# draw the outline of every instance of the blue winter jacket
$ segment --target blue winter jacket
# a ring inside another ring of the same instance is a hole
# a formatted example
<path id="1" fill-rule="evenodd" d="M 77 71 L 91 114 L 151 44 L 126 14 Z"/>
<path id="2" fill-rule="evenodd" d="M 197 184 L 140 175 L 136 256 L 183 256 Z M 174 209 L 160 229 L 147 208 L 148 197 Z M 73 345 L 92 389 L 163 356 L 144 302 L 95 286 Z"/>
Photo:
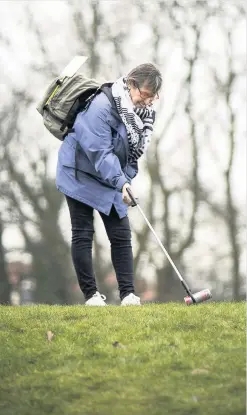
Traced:
<path id="1" fill-rule="evenodd" d="M 122 195 L 121 191 L 123 186 L 126 182 L 131 183 L 131 179 L 135 177 L 138 171 L 137 163 L 131 164 L 127 163 L 129 147 L 126 128 L 116 110 L 112 106 L 108 98 L 102 91 L 91 103 L 88 109 L 78 114 L 74 124 L 74 132 L 68 134 L 59 149 L 56 178 L 56 185 L 58 190 L 65 194 L 86 204 L 107 215 L 109 215 L 113 204 L 114 205 L 120 218 L 126 216 L 128 207 L 122 200 Z M 77 168 L 77 179 L 75 173 L 75 164 Z"/>

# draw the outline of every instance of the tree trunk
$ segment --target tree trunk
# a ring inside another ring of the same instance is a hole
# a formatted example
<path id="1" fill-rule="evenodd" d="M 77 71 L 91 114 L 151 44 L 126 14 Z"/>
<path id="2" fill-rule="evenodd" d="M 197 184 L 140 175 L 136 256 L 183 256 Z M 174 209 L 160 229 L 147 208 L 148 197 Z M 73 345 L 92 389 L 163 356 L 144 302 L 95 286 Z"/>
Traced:
<path id="1" fill-rule="evenodd" d="M 6 267 L 4 249 L 2 242 L 3 226 L 2 221 L 0 216 L 0 304 L 6 304 L 4 305 L 10 304 L 10 296 L 11 288 L 10 284 L 8 280 L 8 276 Z"/>
<path id="2" fill-rule="evenodd" d="M 183 289 L 178 277 L 170 264 L 167 264 L 165 267 L 157 271 L 157 282 L 158 280 L 156 301 L 160 302 L 179 301 L 183 300 L 186 294 Z"/>

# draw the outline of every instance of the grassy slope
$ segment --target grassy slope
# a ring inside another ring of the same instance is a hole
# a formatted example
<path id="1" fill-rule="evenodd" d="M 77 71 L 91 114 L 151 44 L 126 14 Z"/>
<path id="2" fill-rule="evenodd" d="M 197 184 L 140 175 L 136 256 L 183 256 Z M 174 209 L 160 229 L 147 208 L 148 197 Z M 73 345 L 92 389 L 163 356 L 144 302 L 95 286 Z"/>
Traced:
<path id="1" fill-rule="evenodd" d="M 89 308 L 81 306 L 60 306 L 0 307 L 0 415 L 43 415 L 48 414 L 65 415 L 163 415 L 167 414 L 186 415 L 245 415 L 245 304 L 224 303 L 216 304 L 212 303 L 188 307 L 180 304 L 150 305 L 139 307 L 121 307 Z M 51 341 L 47 340 L 47 330 L 52 330 L 55 335 Z M 119 342 L 118 347 L 112 346 L 115 341 Z"/>

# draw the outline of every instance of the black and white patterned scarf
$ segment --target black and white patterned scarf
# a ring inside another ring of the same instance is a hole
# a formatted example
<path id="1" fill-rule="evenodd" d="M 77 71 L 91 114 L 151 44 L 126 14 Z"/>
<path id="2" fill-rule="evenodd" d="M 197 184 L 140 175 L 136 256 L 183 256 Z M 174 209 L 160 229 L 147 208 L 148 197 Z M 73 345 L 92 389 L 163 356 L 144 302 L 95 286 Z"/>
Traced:
<path id="1" fill-rule="evenodd" d="M 153 130 L 153 126 L 155 119 L 155 111 L 152 106 L 142 108 L 138 108 L 133 105 L 125 78 L 121 76 L 112 86 L 112 92 L 117 108 L 119 114 L 126 128 L 128 137 L 129 147 L 129 153 L 128 162 L 136 161 L 146 150 L 150 143 Z"/>

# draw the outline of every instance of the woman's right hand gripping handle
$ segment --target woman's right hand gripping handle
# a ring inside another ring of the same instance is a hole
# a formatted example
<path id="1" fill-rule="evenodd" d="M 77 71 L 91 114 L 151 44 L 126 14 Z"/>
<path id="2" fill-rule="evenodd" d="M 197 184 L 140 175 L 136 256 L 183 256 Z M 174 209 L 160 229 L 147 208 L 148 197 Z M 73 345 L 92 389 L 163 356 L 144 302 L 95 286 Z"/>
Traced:
<path id="1" fill-rule="evenodd" d="M 125 183 L 122 189 L 122 196 L 123 202 L 129 206 L 136 206 L 137 202 L 133 195 L 132 189 L 129 183 Z"/>

